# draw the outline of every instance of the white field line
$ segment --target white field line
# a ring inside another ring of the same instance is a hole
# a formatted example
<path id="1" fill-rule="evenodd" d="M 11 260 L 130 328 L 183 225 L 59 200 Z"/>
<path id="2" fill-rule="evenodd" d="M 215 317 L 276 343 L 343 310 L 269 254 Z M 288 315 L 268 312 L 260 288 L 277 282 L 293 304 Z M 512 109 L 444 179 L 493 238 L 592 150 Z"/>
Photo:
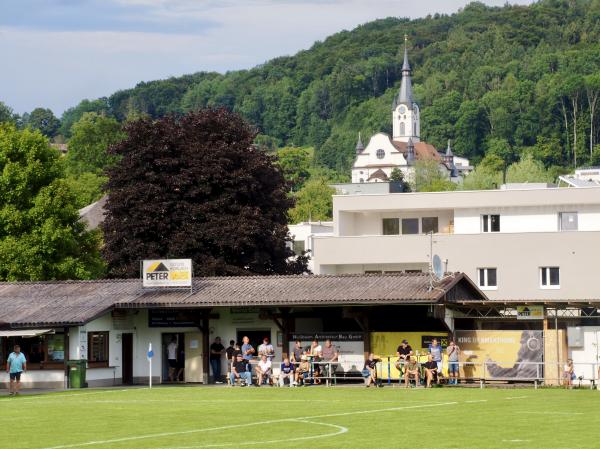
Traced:
<path id="1" fill-rule="evenodd" d="M 466 403 L 477 403 L 488 402 L 488 400 L 471 400 L 467 401 L 463 401 Z"/>
<path id="2" fill-rule="evenodd" d="M 233 446 L 242 446 L 257 445 L 281 443 L 295 442 L 325 438 L 341 435 L 342 434 L 348 432 L 347 428 L 342 426 L 326 423 L 321 423 L 298 419 L 291 422 L 297 422 L 329 427 L 336 429 L 336 431 L 328 433 L 310 436 L 272 440 L 231 443 L 222 443 L 202 445 L 191 445 L 170 447 L 161 449 L 197 449 Z"/>
<path id="3" fill-rule="evenodd" d="M 225 430 L 269 424 L 302 420 L 307 420 L 323 418 L 347 416 L 362 414 L 366 414 L 399 411 L 413 409 L 427 408 L 458 404 L 458 402 L 446 402 L 444 403 L 437 403 L 399 407 L 336 413 L 299 417 L 295 417 L 240 424 L 229 425 L 209 428 L 192 429 L 184 431 L 166 432 L 142 435 L 110 439 L 47 447 L 42 449 L 61 449 L 99 445 L 135 441 L 146 439 L 192 434 L 205 432 Z"/>
<path id="4" fill-rule="evenodd" d="M 532 440 L 518 439 L 508 439 L 510 440 L 505 439 L 500 441 L 503 441 L 501 442 L 518 443 L 529 442 Z"/>
<path id="5" fill-rule="evenodd" d="M 52 394 L 48 395 L 41 393 L 43 394 L 32 396 L 21 396 L 17 399 L 18 398 L 5 399 L 6 403 L 18 404 L 25 402 L 56 401 L 60 401 L 68 398 L 94 395 L 112 393 L 120 393 L 130 391 L 139 391 L 139 389 L 124 389 L 120 390 L 111 390 L 97 391 L 82 393 L 66 393 Z"/>
<path id="6" fill-rule="evenodd" d="M 529 396 L 518 396 L 514 397 L 507 397 L 503 399 L 508 400 L 524 399 L 528 397 Z"/>
<path id="7" fill-rule="evenodd" d="M 517 411 L 514 413 L 521 414 L 530 414 L 551 415 L 584 415 L 584 413 L 580 412 L 571 412 L 549 411 Z"/>

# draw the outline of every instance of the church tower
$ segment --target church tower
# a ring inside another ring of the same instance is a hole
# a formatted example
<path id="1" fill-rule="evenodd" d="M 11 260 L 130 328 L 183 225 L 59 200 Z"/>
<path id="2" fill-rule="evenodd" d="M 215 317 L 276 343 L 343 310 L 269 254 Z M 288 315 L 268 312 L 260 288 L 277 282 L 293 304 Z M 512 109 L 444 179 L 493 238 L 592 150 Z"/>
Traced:
<path id="1" fill-rule="evenodd" d="M 399 92 L 395 98 L 393 104 L 392 112 L 393 128 L 393 141 L 407 142 L 412 138 L 412 142 L 420 142 L 420 112 L 418 106 L 413 100 L 411 77 L 411 69 L 408 61 L 407 46 L 407 35 L 405 35 L 404 58 L 402 70 L 402 78 Z"/>

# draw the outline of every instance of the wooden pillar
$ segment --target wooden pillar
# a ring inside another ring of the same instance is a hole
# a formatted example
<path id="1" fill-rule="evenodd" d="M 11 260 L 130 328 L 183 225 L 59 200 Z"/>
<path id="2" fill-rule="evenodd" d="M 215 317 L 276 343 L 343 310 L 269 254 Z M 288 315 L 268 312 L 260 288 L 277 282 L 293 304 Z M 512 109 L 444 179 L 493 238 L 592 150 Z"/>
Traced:
<path id="1" fill-rule="evenodd" d="M 69 327 L 64 327 L 64 355 L 64 366 L 65 384 L 65 388 L 68 388 L 68 384 L 69 372 L 68 365 L 67 363 L 70 357 L 70 344 Z"/>
<path id="2" fill-rule="evenodd" d="M 203 364 L 202 362 L 204 383 L 208 384 L 210 372 L 209 353 L 210 341 L 209 322 L 208 311 L 205 315 L 204 313 L 201 320 L 202 338 L 202 350 L 203 358 L 202 356 Z"/>
<path id="3" fill-rule="evenodd" d="M 289 309 L 282 309 L 282 330 L 281 328 L 282 336 L 282 358 L 290 357 L 289 350 L 289 335 L 295 331 L 295 319 L 291 315 Z"/>

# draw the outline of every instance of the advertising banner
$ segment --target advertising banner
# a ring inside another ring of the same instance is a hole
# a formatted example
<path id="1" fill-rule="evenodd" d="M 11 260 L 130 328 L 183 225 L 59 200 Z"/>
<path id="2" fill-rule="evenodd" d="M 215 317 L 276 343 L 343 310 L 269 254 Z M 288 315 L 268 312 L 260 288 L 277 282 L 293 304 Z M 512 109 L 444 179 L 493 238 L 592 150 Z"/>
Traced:
<path id="1" fill-rule="evenodd" d="M 317 339 L 320 345 L 324 346 L 325 340 L 329 339 L 336 348 L 340 357 L 340 368 L 345 372 L 361 371 L 364 360 L 364 334 L 361 332 L 319 332 L 317 333 L 297 333 L 289 335 L 289 350 L 292 354 L 296 339 L 300 340 L 303 347 L 309 346 L 314 339 Z"/>
<path id="2" fill-rule="evenodd" d="M 544 320 L 544 307 L 541 305 L 530 305 L 528 306 L 517 306 L 517 320 Z"/>
<path id="3" fill-rule="evenodd" d="M 143 287 L 192 287 L 192 263 L 191 259 L 162 259 L 160 260 L 144 260 L 142 264 L 142 279 Z"/>
<path id="4" fill-rule="evenodd" d="M 371 350 L 375 355 L 384 359 L 384 362 L 381 368 L 381 374 L 384 378 L 388 378 L 388 361 L 387 356 L 391 356 L 389 361 L 390 367 L 390 375 L 391 379 L 398 379 L 399 373 L 395 366 L 397 359 L 396 355 L 397 349 L 403 339 L 406 339 L 416 355 L 418 355 L 420 361 L 425 361 L 425 354 L 427 353 L 429 344 L 434 337 L 438 339 L 444 350 L 447 346 L 448 334 L 445 332 L 373 332 L 370 334 L 371 344 Z"/>
<path id="5" fill-rule="evenodd" d="M 456 330 L 455 334 L 456 342 L 461 351 L 460 361 L 461 363 L 460 376 L 466 378 L 480 378 L 484 377 L 488 379 L 534 379 L 543 377 L 543 366 L 544 340 L 542 331 L 520 330 L 503 331 L 491 330 Z M 462 363 L 474 363 L 463 367 Z"/>

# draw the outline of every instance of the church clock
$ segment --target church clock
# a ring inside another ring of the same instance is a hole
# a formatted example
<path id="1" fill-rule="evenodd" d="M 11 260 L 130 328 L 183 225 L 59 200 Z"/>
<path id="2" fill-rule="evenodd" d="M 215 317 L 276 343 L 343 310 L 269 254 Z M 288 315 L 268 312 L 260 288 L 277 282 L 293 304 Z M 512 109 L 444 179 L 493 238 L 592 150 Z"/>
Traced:
<path id="1" fill-rule="evenodd" d="M 406 107 L 403 105 L 402 104 L 399 108 L 399 112 L 400 114 L 404 114 L 406 111 Z"/>

